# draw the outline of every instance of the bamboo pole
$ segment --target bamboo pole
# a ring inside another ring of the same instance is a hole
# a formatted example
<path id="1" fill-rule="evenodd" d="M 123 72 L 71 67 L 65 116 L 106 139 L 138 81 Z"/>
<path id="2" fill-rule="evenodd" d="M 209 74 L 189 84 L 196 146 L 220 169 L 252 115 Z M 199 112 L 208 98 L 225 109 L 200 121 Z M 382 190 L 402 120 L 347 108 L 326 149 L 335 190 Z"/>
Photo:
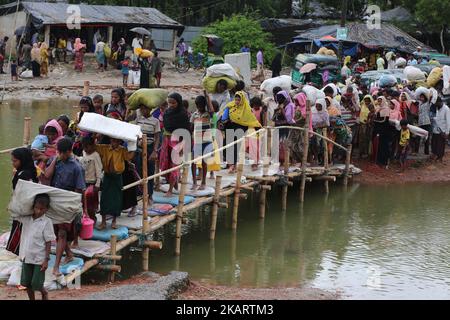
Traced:
<path id="1" fill-rule="evenodd" d="M 304 134 L 304 138 L 303 145 L 304 143 L 303 151 L 302 168 L 302 172 L 300 190 L 300 202 L 304 203 L 304 196 L 306 184 L 306 177 L 307 163 L 309 148 L 309 132 L 310 112 L 311 108 L 310 107 L 310 102 L 311 101 L 307 100 L 306 107 L 306 114 L 305 129 Z"/>
<path id="2" fill-rule="evenodd" d="M 158 241 L 149 241 L 149 240 L 144 242 L 144 245 L 150 249 L 159 250 L 161 250 L 163 246 L 162 242 Z"/>
<path id="3" fill-rule="evenodd" d="M 264 219 L 265 218 L 266 204 L 266 198 L 267 190 L 264 188 L 263 188 L 260 193 L 259 204 L 259 217 L 260 219 Z"/>
<path id="4" fill-rule="evenodd" d="M 24 120 L 24 129 L 23 140 L 23 144 L 26 146 L 30 144 L 31 140 L 31 118 L 29 117 L 25 117 Z"/>
<path id="5" fill-rule="evenodd" d="M 326 140 L 323 140 L 324 146 L 324 163 L 325 173 L 328 173 L 329 162 L 328 149 L 328 145 Z M 329 192 L 329 180 L 324 179 L 326 180 L 324 180 L 325 193 L 328 194 Z M 323 128 L 323 136 L 327 137 L 327 128 Z"/>
<path id="6" fill-rule="evenodd" d="M 65 277 L 66 284 L 67 283 L 71 283 L 78 277 L 82 274 L 98 264 L 100 260 L 96 259 L 91 259 L 85 263 L 81 269 L 76 269 L 76 271 Z"/>
<path id="7" fill-rule="evenodd" d="M 117 235 L 111 235 L 110 245 L 111 249 L 110 248 L 112 257 L 113 256 L 116 255 L 117 251 Z M 114 282 L 115 280 L 115 272 L 112 268 L 109 276 L 110 282 Z M 112 266 L 115 267 L 116 262 L 114 259 L 112 262 Z M 118 267 L 120 267 L 119 265 Z"/>
<path id="8" fill-rule="evenodd" d="M 160 185 L 160 178 L 158 175 L 155 179 L 154 188 L 155 190 L 159 191 Z M 159 159 L 156 159 L 155 162 L 155 174 L 158 174 L 160 171 L 160 166 Z"/>
<path id="9" fill-rule="evenodd" d="M 185 195 L 187 187 L 187 181 L 189 173 L 189 166 L 184 166 L 182 177 L 181 187 L 179 197 L 179 201 L 177 209 L 176 233 L 176 242 L 175 255 L 179 256 L 181 252 L 181 230 L 183 214 L 183 211 Z"/>
<path id="10" fill-rule="evenodd" d="M 289 170 L 290 154 L 288 149 L 286 145 L 285 152 L 285 154 L 284 159 L 285 157 L 284 166 L 284 173 L 287 178 L 287 176 L 289 172 Z M 282 187 L 282 211 L 285 211 L 287 208 L 287 201 L 288 185 Z"/>
<path id="11" fill-rule="evenodd" d="M 268 129 L 267 132 L 267 153 L 266 153 L 269 158 L 271 157 L 272 138 L 272 129 Z"/>
<path id="12" fill-rule="evenodd" d="M 142 224 L 143 226 L 142 231 L 142 235 L 145 236 L 148 232 L 149 227 L 148 216 L 148 183 L 144 181 L 148 174 L 148 161 L 147 138 L 146 134 L 143 134 L 142 139 L 142 177 L 144 180 L 142 187 L 143 187 L 143 197 L 142 201 L 143 205 L 143 220 Z M 142 252 L 142 266 L 144 271 L 148 271 L 149 257 L 149 247 L 145 246 Z"/>
<path id="13" fill-rule="evenodd" d="M 347 150 L 345 164 L 344 181 L 343 179 L 344 186 L 347 186 L 348 184 L 349 173 L 350 167 L 351 155 L 352 149 L 352 145 L 349 145 L 348 149 Z"/>
<path id="14" fill-rule="evenodd" d="M 236 180 L 234 198 L 233 208 L 232 223 L 232 230 L 236 230 L 237 228 L 237 223 L 238 211 L 240 195 L 241 187 L 241 181 L 243 170 L 243 166 L 244 166 L 243 162 L 238 163 L 238 167 L 236 175 Z"/>
<path id="15" fill-rule="evenodd" d="M 212 216 L 211 217 L 210 235 L 209 239 L 214 241 L 215 237 L 216 227 L 217 221 L 217 217 L 219 205 L 220 195 L 221 188 L 222 176 L 216 176 L 215 190 L 215 194 L 213 200 Z"/>
<path id="16" fill-rule="evenodd" d="M 89 96 L 90 85 L 90 81 L 84 81 L 83 89 L 82 94 L 84 96 Z"/>

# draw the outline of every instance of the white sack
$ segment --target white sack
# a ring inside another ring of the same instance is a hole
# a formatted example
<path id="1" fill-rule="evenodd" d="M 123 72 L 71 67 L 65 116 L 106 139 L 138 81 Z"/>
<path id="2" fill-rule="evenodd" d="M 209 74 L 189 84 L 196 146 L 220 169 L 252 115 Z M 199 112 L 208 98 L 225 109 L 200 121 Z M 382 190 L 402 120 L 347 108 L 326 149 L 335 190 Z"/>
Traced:
<path id="1" fill-rule="evenodd" d="M 291 85 L 292 81 L 291 77 L 286 75 L 284 75 L 277 77 L 268 79 L 263 82 L 260 87 L 260 90 L 264 92 L 266 96 L 272 96 L 273 94 L 273 88 L 277 87 L 277 86 L 288 92 L 291 90 Z"/>
<path id="2" fill-rule="evenodd" d="M 230 64 L 226 63 L 222 63 L 224 64 L 219 64 L 213 65 L 206 70 L 206 76 L 213 77 L 213 78 L 226 76 L 236 81 L 241 80 L 241 78 Z"/>
<path id="3" fill-rule="evenodd" d="M 53 224 L 67 223 L 71 223 L 77 215 L 82 213 L 82 205 L 81 194 L 60 189 L 40 184 L 34 183 L 29 181 L 19 180 L 13 194 L 8 206 L 8 210 L 12 218 L 27 216 L 32 215 L 32 207 L 34 199 L 37 194 L 46 193 L 50 196 L 50 207 L 46 215 L 52 220 Z"/>
<path id="4" fill-rule="evenodd" d="M 407 66 L 403 71 L 408 81 L 425 81 L 426 79 L 424 72 L 417 68 L 412 66 Z"/>

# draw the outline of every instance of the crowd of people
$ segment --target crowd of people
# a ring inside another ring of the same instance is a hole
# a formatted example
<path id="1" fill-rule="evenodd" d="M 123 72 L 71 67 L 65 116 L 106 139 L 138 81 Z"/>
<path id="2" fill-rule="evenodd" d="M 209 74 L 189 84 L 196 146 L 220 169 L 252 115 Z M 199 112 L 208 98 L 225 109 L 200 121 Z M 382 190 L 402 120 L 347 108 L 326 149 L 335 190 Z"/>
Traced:
<path id="1" fill-rule="evenodd" d="M 92 50 L 97 64 L 97 70 L 104 71 L 108 70 L 108 65 L 112 65 L 115 69 L 120 70 L 123 77 L 123 86 L 138 85 L 142 88 L 149 88 L 160 87 L 163 63 L 158 56 L 158 51 L 153 40 L 137 35 L 133 38 L 131 45 L 127 44 L 123 37 L 111 44 L 107 43 L 102 35 L 96 33 Z M 11 80 L 18 81 L 20 75 L 24 78 L 31 78 L 48 77 L 49 71 L 49 66 L 58 63 L 73 63 L 73 69 L 78 72 L 83 72 L 85 68 L 85 55 L 89 50 L 90 46 L 85 40 L 78 37 L 72 38 L 66 36 L 50 37 L 50 47 L 38 37 L 34 36 L 30 39 L 22 39 L 17 49 L 17 57 L 12 59 L 10 66 Z M 0 74 L 5 72 L 3 68 L 6 57 L 5 47 L 9 37 L 4 37 L 0 42 Z M 154 56 L 143 58 L 135 54 L 137 48 L 150 50 Z M 133 78 L 129 80 L 129 74 L 133 74 Z"/>

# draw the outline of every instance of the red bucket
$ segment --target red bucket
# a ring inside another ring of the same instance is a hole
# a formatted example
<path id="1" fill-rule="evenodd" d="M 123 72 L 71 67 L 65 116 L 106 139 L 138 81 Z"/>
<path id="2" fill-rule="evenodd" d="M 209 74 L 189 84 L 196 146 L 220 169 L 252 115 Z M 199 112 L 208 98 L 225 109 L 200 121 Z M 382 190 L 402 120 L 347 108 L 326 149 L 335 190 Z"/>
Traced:
<path id="1" fill-rule="evenodd" d="M 92 238 L 93 234 L 94 226 L 94 220 L 85 215 L 84 214 L 81 221 L 82 227 L 81 225 L 80 235 L 79 233 L 80 238 L 84 240 L 88 240 Z"/>

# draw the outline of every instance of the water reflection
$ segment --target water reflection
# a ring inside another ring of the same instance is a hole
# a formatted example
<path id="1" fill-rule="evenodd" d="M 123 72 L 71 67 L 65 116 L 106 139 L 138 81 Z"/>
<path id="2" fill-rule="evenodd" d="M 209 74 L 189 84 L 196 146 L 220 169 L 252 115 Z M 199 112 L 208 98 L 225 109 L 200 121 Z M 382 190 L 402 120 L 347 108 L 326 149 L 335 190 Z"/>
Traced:
<path id="1" fill-rule="evenodd" d="M 238 230 L 234 234 L 226 221 L 232 218 L 226 211 L 220 211 L 215 242 L 207 241 L 210 221 L 208 211 L 192 225 L 189 233 L 182 237 L 183 247 L 179 265 L 180 270 L 189 272 L 192 278 L 225 285 L 262 287 L 310 285 L 332 291 L 339 290 L 346 296 L 366 298 L 448 298 L 450 272 L 447 261 L 450 252 L 450 237 L 447 231 L 450 226 L 446 197 L 450 188 L 445 186 L 402 186 L 371 187 L 355 185 L 348 186 L 346 193 L 340 185 L 332 186 L 328 197 L 323 191 L 323 184 L 309 186 L 305 204 L 297 203 L 298 190 L 293 190 L 289 195 L 288 210 L 284 213 L 277 209 L 281 208 L 278 189 L 268 195 L 269 209 L 264 220 L 258 219 L 258 203 L 256 199 L 244 201 L 239 212 Z M 151 269 L 158 272 L 170 272 L 173 249 L 171 238 L 166 238 L 165 251 L 154 254 Z"/>

